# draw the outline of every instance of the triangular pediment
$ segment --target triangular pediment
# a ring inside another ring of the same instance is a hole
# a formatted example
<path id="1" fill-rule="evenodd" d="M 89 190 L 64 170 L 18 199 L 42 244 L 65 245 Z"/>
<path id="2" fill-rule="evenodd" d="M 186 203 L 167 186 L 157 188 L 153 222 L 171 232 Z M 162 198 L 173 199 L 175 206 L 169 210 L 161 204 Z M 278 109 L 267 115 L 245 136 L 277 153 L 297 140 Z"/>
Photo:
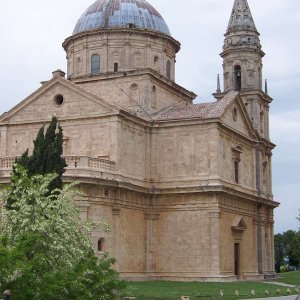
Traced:
<path id="1" fill-rule="evenodd" d="M 247 226 L 243 218 L 239 216 L 235 218 L 233 222 L 231 227 L 232 227 L 233 230 L 241 231 L 245 231 L 247 228 Z"/>
<path id="2" fill-rule="evenodd" d="M 14 123 L 49 120 L 53 114 L 59 118 L 64 119 L 80 118 L 115 114 L 119 112 L 119 109 L 115 106 L 108 103 L 104 100 L 94 95 L 73 83 L 61 77 L 54 77 L 33 93 L 9 111 L 1 116 L 0 122 Z"/>
<path id="3" fill-rule="evenodd" d="M 223 124 L 237 132 L 238 132 L 250 138 L 254 138 L 253 137 L 257 138 L 257 135 L 249 117 L 247 110 L 244 103 L 239 95 L 237 95 L 226 108 L 224 112 L 221 117 L 221 120 Z"/>

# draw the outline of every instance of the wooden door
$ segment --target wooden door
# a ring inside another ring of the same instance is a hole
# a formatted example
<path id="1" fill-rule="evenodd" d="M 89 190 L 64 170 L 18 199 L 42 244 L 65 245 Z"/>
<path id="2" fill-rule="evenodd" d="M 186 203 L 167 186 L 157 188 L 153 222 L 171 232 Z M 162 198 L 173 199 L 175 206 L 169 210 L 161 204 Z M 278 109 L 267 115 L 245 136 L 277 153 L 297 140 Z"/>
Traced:
<path id="1" fill-rule="evenodd" d="M 234 246 L 234 272 L 236 276 L 239 276 L 240 274 L 240 245 L 239 243 L 235 243 Z"/>

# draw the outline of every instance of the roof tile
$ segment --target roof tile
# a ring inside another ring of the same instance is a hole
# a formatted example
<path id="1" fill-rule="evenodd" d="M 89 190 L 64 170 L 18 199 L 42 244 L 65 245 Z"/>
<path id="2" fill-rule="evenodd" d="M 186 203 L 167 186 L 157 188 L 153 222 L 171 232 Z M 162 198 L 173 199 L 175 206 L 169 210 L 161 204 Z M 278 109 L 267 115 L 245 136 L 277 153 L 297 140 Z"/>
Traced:
<path id="1" fill-rule="evenodd" d="M 231 91 L 225 95 L 220 101 L 208 103 L 196 104 L 177 104 L 168 108 L 163 110 L 157 114 L 154 118 L 157 121 L 180 120 L 187 119 L 209 119 L 218 118 L 222 116 L 226 110 L 236 98 L 239 93 L 235 91 Z"/>

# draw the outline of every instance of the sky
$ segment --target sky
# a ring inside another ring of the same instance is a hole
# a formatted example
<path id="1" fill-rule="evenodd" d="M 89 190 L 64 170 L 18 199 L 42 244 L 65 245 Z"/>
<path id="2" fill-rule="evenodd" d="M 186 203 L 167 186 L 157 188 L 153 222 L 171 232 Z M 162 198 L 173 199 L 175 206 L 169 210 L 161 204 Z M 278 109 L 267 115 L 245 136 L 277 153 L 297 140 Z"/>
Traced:
<path id="1" fill-rule="evenodd" d="M 257 28 L 261 35 L 261 44 L 265 53 L 263 75 L 268 79 L 270 96 L 274 99 L 271 105 L 270 128 L 272 141 L 277 145 L 273 154 L 273 187 L 274 199 L 282 203 L 275 213 L 275 232 L 282 232 L 290 229 L 297 230 L 300 226 L 296 219 L 300 208 L 300 157 L 299 153 L 300 145 L 300 34 L 300 0 L 248 0 L 249 5 Z M 51 78 L 53 70 L 60 69 L 66 70 L 65 53 L 61 46 L 64 39 L 71 35 L 78 19 L 88 6 L 92 4 L 94 0 L 54 0 L 48 1 L 32 0 L 4 1 L 0 2 L 1 17 L 0 22 L 0 114 L 10 109 L 40 86 L 40 82 Z M 227 27 L 234 0 L 148 0 L 159 11 L 167 23 L 174 38 L 181 42 L 182 46 L 177 56 L 176 71 L 176 82 L 199 95 L 196 102 L 206 102 L 214 100 L 211 94 L 216 90 L 217 73 L 222 74 L 222 60 L 218 54 L 222 51 L 223 37 Z"/>

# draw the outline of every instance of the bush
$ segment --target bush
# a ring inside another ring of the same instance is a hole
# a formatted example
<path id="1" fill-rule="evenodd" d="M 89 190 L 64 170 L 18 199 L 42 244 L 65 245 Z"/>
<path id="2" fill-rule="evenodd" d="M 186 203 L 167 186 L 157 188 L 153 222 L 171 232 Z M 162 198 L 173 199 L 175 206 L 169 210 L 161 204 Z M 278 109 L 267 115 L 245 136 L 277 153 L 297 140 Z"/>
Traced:
<path id="1" fill-rule="evenodd" d="M 79 211 L 73 200 L 77 193 L 73 185 L 67 185 L 61 190 L 57 189 L 53 191 L 49 190 L 49 183 L 58 176 L 54 174 L 29 176 L 24 168 L 15 164 L 15 169 L 19 176 L 3 195 L 5 201 L 12 199 L 10 207 L 3 210 L 3 219 L 0 225 L 0 282 L 2 290 L 9 289 L 13 291 L 14 298 L 20 300 L 46 300 L 50 299 L 63 300 L 84 300 L 89 299 L 98 300 L 108 300 L 115 299 L 114 290 L 123 288 L 123 284 L 118 278 L 118 274 L 112 267 L 115 261 L 106 254 L 99 261 L 95 255 L 90 240 L 89 233 L 92 227 L 101 225 L 103 229 L 107 230 L 107 225 L 102 223 L 98 224 L 90 224 L 78 225 Z"/>

